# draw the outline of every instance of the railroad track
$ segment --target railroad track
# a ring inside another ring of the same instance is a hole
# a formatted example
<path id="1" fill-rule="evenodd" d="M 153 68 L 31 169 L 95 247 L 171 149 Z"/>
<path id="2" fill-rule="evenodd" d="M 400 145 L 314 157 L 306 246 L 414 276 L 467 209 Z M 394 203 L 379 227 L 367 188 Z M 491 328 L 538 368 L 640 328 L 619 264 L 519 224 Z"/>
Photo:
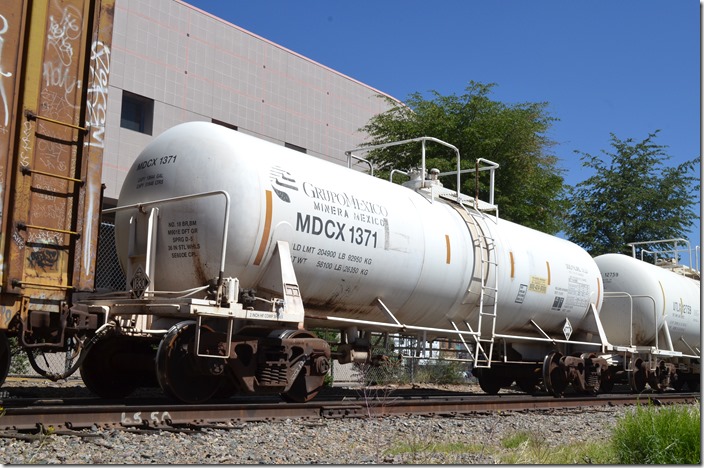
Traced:
<path id="1" fill-rule="evenodd" d="M 135 431 L 171 430 L 185 431 L 209 428 L 232 429 L 251 421 L 273 421 L 287 419 L 351 418 L 418 415 L 454 417 L 475 413 L 497 411 L 555 410 L 570 408 L 624 405 L 694 403 L 700 401 L 701 393 L 672 393 L 614 394 L 593 396 L 571 395 L 560 398 L 545 395 L 533 396 L 522 394 L 502 394 L 491 396 L 469 392 L 427 391 L 407 390 L 384 391 L 338 390 L 332 389 L 328 392 L 322 392 L 316 400 L 301 404 L 289 404 L 278 401 L 278 397 L 234 398 L 209 404 L 187 405 L 172 402 L 163 398 L 144 398 L 109 401 L 83 397 L 49 398 L 13 398 L 0 400 L 5 412 L 0 418 L 0 429 L 7 437 L 22 431 L 36 432 L 73 433 L 82 429 L 99 427 Z"/>

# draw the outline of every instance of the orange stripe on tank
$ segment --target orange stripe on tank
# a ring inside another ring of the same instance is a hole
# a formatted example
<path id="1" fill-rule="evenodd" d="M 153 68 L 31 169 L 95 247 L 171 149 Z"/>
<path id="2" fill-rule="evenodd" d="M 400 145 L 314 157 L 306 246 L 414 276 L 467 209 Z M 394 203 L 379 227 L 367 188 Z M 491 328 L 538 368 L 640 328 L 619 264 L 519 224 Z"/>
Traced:
<path id="1" fill-rule="evenodd" d="M 449 235 L 445 235 L 446 245 L 446 252 L 447 250 L 446 257 L 446 263 L 449 264 L 450 264 L 451 260 L 451 248 L 450 239 Z"/>
<path id="2" fill-rule="evenodd" d="M 660 287 L 663 299 L 663 304 L 662 315 L 664 318 L 667 314 L 666 306 L 667 302 L 665 294 L 665 290 L 660 280 L 658 283 Z"/>
<path id="3" fill-rule="evenodd" d="M 514 256 L 512 251 L 509 251 L 510 259 L 510 277 L 513 278 L 514 278 L 515 274 L 515 267 Z"/>
<path id="4" fill-rule="evenodd" d="M 254 261 L 254 265 L 258 265 L 260 264 L 267 246 L 271 228 L 272 218 L 272 192 L 268 190 L 265 191 L 266 197 L 266 208 L 264 228 L 263 231 L 258 252 L 256 257 Z"/>
<path id="5" fill-rule="evenodd" d="M 546 261 L 547 271 L 547 285 L 550 285 L 551 283 L 551 276 L 550 265 L 548 261 Z"/>

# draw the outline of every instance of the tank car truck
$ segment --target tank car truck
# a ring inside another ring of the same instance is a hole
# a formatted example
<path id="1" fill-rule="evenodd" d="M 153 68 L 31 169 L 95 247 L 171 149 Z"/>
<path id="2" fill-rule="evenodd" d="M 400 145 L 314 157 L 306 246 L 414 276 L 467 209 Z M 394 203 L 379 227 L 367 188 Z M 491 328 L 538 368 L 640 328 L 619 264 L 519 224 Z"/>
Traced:
<path id="1" fill-rule="evenodd" d="M 307 401 L 317 394 L 334 358 L 343 363 L 372 361 L 370 333 L 376 331 L 420 336 L 427 340 L 450 336 L 463 342 L 474 360 L 474 370 L 483 389 L 491 394 L 514 382 L 531 392 L 542 384 L 558 396 L 569 383 L 582 392 L 596 392 L 613 378 L 614 354 L 599 316 L 604 298 L 604 285 L 598 265 L 582 247 L 501 219 L 493 202 L 493 174 L 498 165 L 486 160 L 476 160 L 475 178 L 489 174 L 491 194 L 487 202 L 444 188 L 440 177 L 461 177 L 459 150 L 429 136 L 399 143 L 420 145 L 420 167 L 405 173 L 408 179 L 402 186 L 207 122 L 190 122 L 173 127 L 154 139 L 136 159 L 123 184 L 115 213 L 117 249 L 130 289 L 124 293 L 80 301 L 72 308 L 80 314 L 108 318 L 82 350 L 81 375 L 87 387 L 102 397 L 122 397 L 143 385 L 159 385 L 169 397 L 192 404 L 235 393 L 277 393 L 289 401 Z M 457 171 L 442 174 L 425 166 L 425 144 L 442 144 L 457 156 Z M 341 339 L 332 346 L 311 331 L 317 327 L 339 329 Z"/>
<path id="2" fill-rule="evenodd" d="M 16 337 L 20 347 L 25 349 L 35 370 L 53 379 L 65 377 L 74 371 L 82 341 L 106 319 L 71 309 L 74 293 L 93 290 L 95 257 L 101 202 L 101 171 L 114 0 L 14 0 L 0 2 L 0 188 L 2 204 L 0 211 L 0 383 L 5 382 L 10 366 L 10 339 Z M 56 372 L 38 363 L 44 353 L 66 353 L 66 368 Z"/>

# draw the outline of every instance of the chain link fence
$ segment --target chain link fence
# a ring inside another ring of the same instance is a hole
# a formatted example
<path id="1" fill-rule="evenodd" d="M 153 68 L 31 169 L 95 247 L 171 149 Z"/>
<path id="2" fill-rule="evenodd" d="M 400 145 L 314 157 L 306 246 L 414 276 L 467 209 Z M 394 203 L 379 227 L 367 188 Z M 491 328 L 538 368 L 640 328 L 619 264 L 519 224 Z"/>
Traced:
<path id="1" fill-rule="evenodd" d="M 126 289 L 126 279 L 119 262 L 116 248 L 115 237 L 115 227 L 112 223 L 103 222 L 101 225 L 98 246 L 98 250 L 96 262 L 96 267 L 95 288 L 100 291 L 122 291 Z"/>
<path id="2" fill-rule="evenodd" d="M 426 383 L 447 384 L 475 383 L 476 378 L 472 376 L 472 361 L 464 345 L 455 341 L 444 339 L 438 339 L 428 343 L 417 337 L 390 334 L 386 336 L 382 334 L 373 334 L 372 342 L 377 344 L 372 351 L 373 356 L 383 356 L 376 365 L 362 364 L 344 364 L 334 361 L 331 372 L 333 386 L 355 386 L 397 384 L 422 384 Z M 380 346 L 383 341 L 384 346 Z"/>

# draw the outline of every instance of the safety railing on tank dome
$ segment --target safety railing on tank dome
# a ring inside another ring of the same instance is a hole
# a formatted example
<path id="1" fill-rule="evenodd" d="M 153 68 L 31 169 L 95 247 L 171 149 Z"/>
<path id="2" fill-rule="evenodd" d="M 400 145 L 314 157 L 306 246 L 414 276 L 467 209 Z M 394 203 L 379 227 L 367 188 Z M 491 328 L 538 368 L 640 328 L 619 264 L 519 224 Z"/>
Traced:
<path id="1" fill-rule="evenodd" d="M 649 250 L 643 247 L 640 248 L 640 261 L 646 261 L 646 255 L 652 256 L 653 264 L 665 268 L 682 275 L 696 279 L 700 279 L 701 275 L 699 259 L 699 245 L 693 250 L 689 241 L 683 238 L 674 238 L 649 241 L 634 242 L 626 244 L 632 248 L 632 254 L 633 258 L 638 258 L 636 246 L 649 245 L 663 245 L 672 244 L 672 248 L 667 248 L 655 250 Z M 680 264 L 680 255 L 688 255 L 689 259 L 689 265 Z M 692 250 L 696 251 L 693 256 Z M 684 248 L 679 248 L 680 244 Z"/>
<path id="2" fill-rule="evenodd" d="M 499 168 L 499 164 L 483 158 L 478 158 L 475 162 L 475 167 L 470 169 L 461 169 L 461 158 L 459 149 L 453 145 L 437 138 L 424 136 L 416 138 L 381 144 L 361 147 L 346 151 L 347 161 L 347 167 L 352 169 L 352 161 L 355 160 L 367 164 L 370 169 L 370 176 L 374 174 L 373 164 L 368 160 L 353 153 L 355 152 L 364 152 L 412 143 L 421 142 L 421 165 L 420 170 L 421 178 L 418 189 L 428 188 L 433 189 L 436 178 L 455 175 L 457 191 L 447 191 L 460 205 L 464 202 L 471 201 L 475 210 L 483 212 L 494 211 L 498 219 L 498 206 L 494 204 L 495 182 L 495 170 Z M 426 178 L 428 171 L 426 165 L 426 142 L 433 142 L 452 149 L 456 155 L 456 170 L 445 172 L 430 171 L 432 177 Z M 463 195 L 460 191 L 462 174 L 475 173 L 475 192 L 474 197 Z M 479 200 L 479 173 L 489 171 L 489 202 Z M 389 180 L 393 182 L 393 175 L 399 173 L 410 177 L 410 173 L 397 169 L 391 169 Z"/>

